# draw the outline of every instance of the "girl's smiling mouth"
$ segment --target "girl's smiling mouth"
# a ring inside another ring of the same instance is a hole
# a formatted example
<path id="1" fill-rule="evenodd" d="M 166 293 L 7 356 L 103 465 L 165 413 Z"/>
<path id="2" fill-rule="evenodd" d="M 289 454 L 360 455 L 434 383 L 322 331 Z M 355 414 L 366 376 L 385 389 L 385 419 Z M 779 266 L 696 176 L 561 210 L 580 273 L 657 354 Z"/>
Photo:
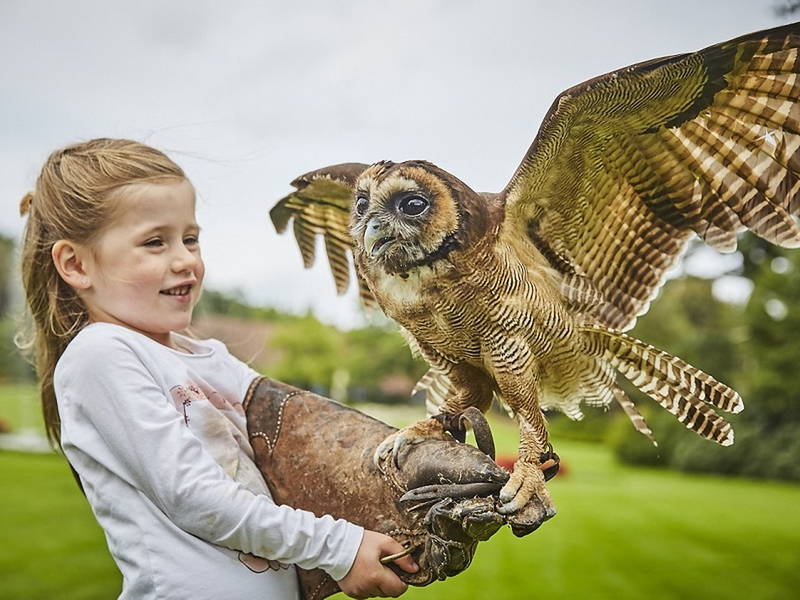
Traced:
<path id="1" fill-rule="evenodd" d="M 193 284 L 187 284 L 166 289 L 159 292 L 161 294 L 172 296 L 183 297 L 189 296 L 193 286 Z"/>

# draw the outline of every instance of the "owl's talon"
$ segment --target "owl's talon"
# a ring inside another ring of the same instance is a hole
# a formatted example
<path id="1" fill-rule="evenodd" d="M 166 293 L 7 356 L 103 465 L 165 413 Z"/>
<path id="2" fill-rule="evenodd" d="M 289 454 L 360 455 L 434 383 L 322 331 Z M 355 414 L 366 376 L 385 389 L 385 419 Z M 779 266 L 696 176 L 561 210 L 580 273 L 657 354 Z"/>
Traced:
<path id="1" fill-rule="evenodd" d="M 400 469 L 400 456 L 406 452 L 409 447 L 424 440 L 424 438 L 409 438 L 402 434 L 403 429 L 390 435 L 377 446 L 373 458 L 374 465 L 380 469 L 385 462 L 391 458 L 392 464 L 395 468 Z"/>
<path id="2" fill-rule="evenodd" d="M 448 439 L 449 435 L 444 432 L 440 423 L 430 418 L 401 429 L 391 434 L 377 446 L 373 455 L 373 464 L 380 470 L 390 456 L 395 468 L 400 468 L 400 460 L 407 452 L 411 446 L 429 439 Z"/>
<path id="3" fill-rule="evenodd" d="M 394 467 L 399 468 L 398 454 L 402 449 L 404 444 L 397 432 L 389 436 L 380 443 L 376 448 L 373 458 L 373 464 L 380 469 L 390 458 Z"/>
<path id="4" fill-rule="evenodd" d="M 505 515 L 512 514 L 520 511 L 525 504 L 521 505 L 517 502 L 512 501 L 501 505 L 497 510 L 498 514 Z"/>
<path id="5" fill-rule="evenodd" d="M 380 469 L 382 464 L 388 457 L 391 450 L 387 443 L 391 438 L 386 438 L 377 446 L 374 452 L 373 457 L 373 465 Z"/>
<path id="6" fill-rule="evenodd" d="M 542 521 L 555 515 L 555 508 L 544 484 L 544 475 L 540 466 L 534 463 L 525 461 L 517 461 L 512 474 L 509 480 L 499 493 L 499 500 L 504 503 L 497 509 L 500 514 L 513 514 L 523 509 L 529 502 L 534 501 L 541 506 Z"/>
<path id="7" fill-rule="evenodd" d="M 399 463 L 399 459 L 401 452 L 409 446 L 422 441 L 418 439 L 407 440 L 404 436 L 397 436 L 394 440 L 392 448 L 392 457 L 396 468 L 400 467 Z"/>
<path id="8" fill-rule="evenodd" d="M 506 503 L 505 506 L 513 499 L 517 496 L 522 483 L 522 479 L 518 477 L 515 480 L 512 473 L 512 476 L 499 493 L 499 501 Z"/>
<path id="9" fill-rule="evenodd" d="M 396 468 L 400 469 L 400 456 L 405 453 L 408 447 L 423 440 L 404 435 L 404 430 L 399 430 L 386 438 L 376 448 L 373 458 L 373 462 L 376 467 L 380 469 L 391 457 L 392 465 Z"/>

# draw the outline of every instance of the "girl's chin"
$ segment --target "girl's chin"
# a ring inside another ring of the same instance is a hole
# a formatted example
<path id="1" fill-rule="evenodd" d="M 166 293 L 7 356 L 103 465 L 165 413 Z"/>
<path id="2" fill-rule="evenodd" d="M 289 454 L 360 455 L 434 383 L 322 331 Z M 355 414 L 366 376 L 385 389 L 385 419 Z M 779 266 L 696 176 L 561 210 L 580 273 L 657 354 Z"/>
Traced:
<path id="1" fill-rule="evenodd" d="M 181 333 L 188 329 L 191 325 L 191 313 L 184 318 L 171 319 L 167 321 L 163 321 L 157 324 L 146 325 L 138 329 L 154 339 L 169 340 L 171 332 Z"/>

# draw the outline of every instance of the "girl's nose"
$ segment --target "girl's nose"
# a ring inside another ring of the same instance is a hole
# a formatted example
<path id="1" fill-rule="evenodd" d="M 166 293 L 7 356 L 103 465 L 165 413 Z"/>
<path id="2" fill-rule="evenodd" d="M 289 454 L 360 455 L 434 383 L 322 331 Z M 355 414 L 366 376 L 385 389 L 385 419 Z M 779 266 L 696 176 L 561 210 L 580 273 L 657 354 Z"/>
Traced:
<path id="1" fill-rule="evenodd" d="M 171 262 L 171 267 L 174 272 L 179 272 L 190 271 L 196 268 L 199 260 L 199 255 L 184 246 L 180 246 L 176 251 Z"/>

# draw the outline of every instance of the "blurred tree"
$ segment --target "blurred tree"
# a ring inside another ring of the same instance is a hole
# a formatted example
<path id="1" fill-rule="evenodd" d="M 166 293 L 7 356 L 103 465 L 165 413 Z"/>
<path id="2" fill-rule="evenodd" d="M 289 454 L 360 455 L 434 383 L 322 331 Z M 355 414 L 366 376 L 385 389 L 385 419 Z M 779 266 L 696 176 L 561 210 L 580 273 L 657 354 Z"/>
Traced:
<path id="1" fill-rule="evenodd" d="M 745 269 L 751 273 L 754 289 L 746 306 L 745 315 L 748 337 L 748 351 L 746 367 L 747 380 L 746 391 L 751 405 L 757 402 L 759 419 L 765 427 L 775 427 L 788 420 L 800 422 L 800 390 L 793 376 L 800 363 L 800 253 L 776 248 L 755 239 L 745 255 Z M 752 260 L 757 257 L 758 265 Z"/>
<path id="2" fill-rule="evenodd" d="M 285 315 L 276 326 L 268 344 L 282 357 L 274 364 L 264 366 L 264 372 L 273 377 L 301 387 L 327 393 L 334 384 L 345 378 L 350 384 L 350 396 L 356 395 L 359 400 L 407 400 L 411 387 L 427 369 L 423 361 L 414 358 L 399 332 L 392 326 L 372 326 L 346 331 L 321 323 L 313 316 L 297 317 Z M 408 382 L 404 389 L 383 385 L 390 379 Z M 387 387 L 396 388 L 387 391 Z"/>
<path id="3" fill-rule="evenodd" d="M 33 367 L 24 360 L 14 342 L 18 327 L 17 319 L 12 310 L 12 299 L 22 293 L 14 294 L 14 287 L 20 285 L 19 280 L 13 270 L 16 263 L 15 254 L 15 241 L 11 238 L 0 235 L 0 379 L 7 381 L 32 381 L 36 378 Z"/>
<path id="4" fill-rule="evenodd" d="M 324 391 L 330 386 L 335 371 L 342 366 L 342 359 L 346 354 L 346 339 L 342 332 L 330 326 L 325 325 L 309 314 L 307 317 L 283 319 L 277 326 L 269 342 L 273 348 L 279 351 L 281 358 L 275 365 L 265 365 L 266 374 L 300 387 Z"/>
<path id="5" fill-rule="evenodd" d="M 404 375 L 412 385 L 422 377 L 428 367 L 426 362 L 420 358 L 415 358 L 395 325 L 388 324 L 382 327 L 375 325 L 348 331 L 347 336 L 349 352 L 348 363 L 353 381 L 370 386 L 378 386 L 390 375 Z M 409 388 L 405 393 L 406 399 L 410 393 Z"/>
<path id="6" fill-rule="evenodd" d="M 797 13 L 800 9 L 800 1 L 794 0 L 786 0 L 778 3 L 773 6 L 773 10 L 778 16 L 783 17 L 790 17 Z"/>
<path id="7" fill-rule="evenodd" d="M 242 294 L 237 291 L 226 293 L 214 290 L 204 289 L 200 301 L 195 310 L 195 314 L 199 315 L 208 314 L 217 314 L 261 321 L 277 321 L 282 319 L 287 315 L 275 309 L 268 307 L 258 307 L 247 303 Z"/>
<path id="8" fill-rule="evenodd" d="M 15 245 L 12 239 L 0 234 L 0 318 L 4 318 L 8 314 L 10 306 L 11 290 L 12 279 L 11 274 L 12 265 L 14 264 L 14 251 Z"/>

